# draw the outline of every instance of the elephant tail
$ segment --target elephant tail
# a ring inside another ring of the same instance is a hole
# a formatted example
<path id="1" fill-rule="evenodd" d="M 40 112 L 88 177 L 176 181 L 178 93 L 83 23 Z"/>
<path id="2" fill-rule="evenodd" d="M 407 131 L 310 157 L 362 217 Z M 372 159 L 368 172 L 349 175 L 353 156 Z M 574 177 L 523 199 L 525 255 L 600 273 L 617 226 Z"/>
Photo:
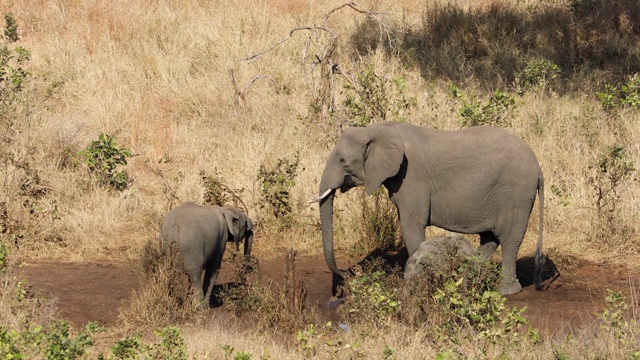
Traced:
<path id="1" fill-rule="evenodd" d="M 539 229 L 538 240 L 535 253 L 535 267 L 534 280 L 535 286 L 537 290 L 543 290 L 542 279 L 542 274 L 543 270 L 546 260 L 546 256 L 542 252 L 543 229 L 544 209 L 544 179 L 542 173 L 541 173 L 538 180 L 538 193 L 539 215 Z"/>

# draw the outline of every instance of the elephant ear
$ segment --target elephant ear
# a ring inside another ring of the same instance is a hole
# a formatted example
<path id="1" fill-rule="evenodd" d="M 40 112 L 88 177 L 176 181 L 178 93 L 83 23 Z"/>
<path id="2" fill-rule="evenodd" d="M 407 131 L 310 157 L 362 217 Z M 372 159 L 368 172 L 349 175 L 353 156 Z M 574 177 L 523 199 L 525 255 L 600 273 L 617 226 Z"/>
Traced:
<path id="1" fill-rule="evenodd" d="M 239 244 L 240 238 L 239 240 L 240 230 L 240 218 L 238 214 L 233 210 L 226 207 L 222 207 L 222 212 L 225 219 L 227 225 L 227 229 L 234 239 L 235 244 L 237 249 L 239 249 Z"/>
<path id="2" fill-rule="evenodd" d="M 404 142 L 400 133 L 395 127 L 387 126 L 376 126 L 374 125 L 367 128 L 371 133 L 365 152 L 365 160 L 364 164 L 365 176 L 365 186 L 367 194 L 370 195 L 378 189 L 385 180 L 396 175 L 399 171 L 404 158 Z"/>

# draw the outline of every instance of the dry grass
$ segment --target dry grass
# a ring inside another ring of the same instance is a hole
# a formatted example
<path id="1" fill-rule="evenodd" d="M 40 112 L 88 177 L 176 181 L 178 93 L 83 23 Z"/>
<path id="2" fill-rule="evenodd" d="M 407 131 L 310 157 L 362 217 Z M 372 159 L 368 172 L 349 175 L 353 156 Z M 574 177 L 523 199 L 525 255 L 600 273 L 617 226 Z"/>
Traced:
<path id="1" fill-rule="evenodd" d="M 18 129 L 10 143 L 10 150 L 30 171 L 10 163 L 0 175 L 0 226 L 19 235 L 16 256 L 33 259 L 54 259 L 78 262 L 101 260 L 118 261 L 139 258 L 146 240 L 156 235 L 158 222 L 168 209 L 182 201 L 202 202 L 204 191 L 200 173 L 217 174 L 235 189 L 243 189 L 248 212 L 258 225 L 254 247 L 257 256 L 267 256 L 286 247 L 314 253 L 320 250 L 317 209 L 305 203 L 316 194 L 323 166 L 345 118 L 322 119 L 308 115 L 319 74 L 310 61 L 328 40 L 323 34 L 306 46 L 309 33 L 302 31 L 253 63 L 241 60 L 274 44 L 296 27 L 321 23 L 326 12 L 344 1 L 314 2 L 300 0 L 203 2 L 158 1 L 67 1 L 5 0 L 0 5 L 0 13 L 12 12 L 18 21 L 21 40 L 19 44 L 33 52 L 30 67 L 39 90 L 32 92 L 34 99 L 45 100 Z M 625 72 L 637 71 L 638 9 L 629 1 L 615 1 L 616 6 L 582 13 L 580 27 L 573 32 L 534 33 L 548 23 L 563 24 L 560 1 L 536 8 L 529 39 L 541 47 L 559 34 L 575 36 L 576 54 L 605 64 L 591 67 L 587 60 L 549 91 L 531 91 L 518 98 L 510 129 L 528 142 L 538 157 L 546 178 L 545 245 L 561 253 L 601 259 L 602 250 L 617 257 L 605 260 L 639 264 L 640 237 L 640 184 L 635 180 L 624 183 L 617 209 L 621 223 L 630 229 L 629 235 L 613 249 L 604 230 L 596 228 L 595 194 L 589 183 L 589 164 L 604 147 L 617 143 L 625 147 L 629 158 L 640 165 L 640 128 L 637 111 L 603 112 L 595 94 L 604 79 L 620 79 Z M 478 92 L 485 100 L 484 87 L 510 86 L 520 63 L 505 60 L 518 58 L 517 43 L 505 50 L 492 43 L 474 42 L 498 19 L 503 31 L 523 16 L 527 2 L 455 1 L 449 8 L 440 1 L 429 1 L 428 9 L 460 9 L 445 16 L 424 15 L 424 7 L 411 1 L 362 1 L 362 9 L 376 9 L 403 41 L 397 57 L 381 48 L 372 51 L 363 43 L 356 54 L 350 35 L 360 31 L 364 16 L 346 8 L 332 14 L 327 23 L 338 33 L 338 46 L 333 58 L 345 74 L 353 74 L 371 64 L 378 75 L 405 78 L 408 94 L 418 102 L 406 121 L 446 129 L 459 129 L 459 103 L 448 95 L 449 82 L 464 79 L 465 90 Z M 394 323 L 385 333 L 362 336 L 357 328 L 344 335 L 342 346 L 325 344 L 338 336 L 330 332 L 317 340 L 318 358 L 381 356 L 383 343 L 396 350 L 396 358 L 433 357 L 438 351 L 424 342 L 425 332 Z M 256 178 L 261 165 L 271 166 L 280 158 L 291 158 L 300 153 L 300 166 L 291 198 L 297 225 L 285 233 L 268 221 L 266 211 L 260 208 L 260 185 Z M 116 135 L 118 144 L 135 152 L 126 168 L 134 183 L 121 193 L 96 185 L 76 155 L 102 132 Z M 243 329 L 214 321 L 203 328 L 187 330 L 187 340 L 194 353 L 210 350 L 214 357 L 223 357 L 216 344 L 230 344 L 252 352 L 255 357 L 300 358 L 297 349 L 282 346 L 268 334 L 254 332 L 251 343 L 238 335 Z M 336 251 L 354 248 L 361 230 L 357 221 L 363 216 L 357 190 L 336 197 Z M 446 43 L 442 54 L 417 52 L 419 35 L 444 20 L 434 41 L 464 35 L 463 28 L 453 32 L 455 15 L 483 19 L 473 36 Z M 31 207 L 22 205 L 26 194 L 15 194 L 25 179 L 32 179 L 30 189 L 44 188 Z M 537 228 L 536 209 L 520 253 L 533 254 Z M 597 52 L 614 39 L 627 51 L 620 62 L 611 65 L 612 53 Z M 573 71 L 562 47 L 553 47 L 549 57 L 569 72 Z M 597 34 L 597 19 L 608 18 L 617 24 L 614 31 Z M 502 353 L 493 348 L 471 357 L 507 356 L 520 353 L 516 346 Z M 239 89 L 245 89 L 257 75 L 268 76 L 254 81 L 238 102 L 229 73 L 232 69 Z M 343 77 L 336 77 L 336 107 L 341 105 Z M 544 343 L 538 357 L 551 358 L 553 343 Z M 42 93 L 54 82 L 60 84 L 47 99 Z M 488 56 L 471 67 L 474 51 Z M 460 344 L 472 352 L 479 344 Z M 599 66 L 610 66 L 616 70 L 609 73 Z M 132 304 L 134 313 L 145 306 Z M 493 40 L 509 36 L 504 32 Z M 465 49 L 470 53 L 453 55 Z"/>

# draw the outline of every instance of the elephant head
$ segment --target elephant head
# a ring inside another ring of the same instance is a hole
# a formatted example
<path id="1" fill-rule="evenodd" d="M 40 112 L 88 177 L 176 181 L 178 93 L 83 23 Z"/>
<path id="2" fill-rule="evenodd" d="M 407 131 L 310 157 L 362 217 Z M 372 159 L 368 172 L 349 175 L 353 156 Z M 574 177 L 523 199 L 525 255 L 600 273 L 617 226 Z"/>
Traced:
<path id="1" fill-rule="evenodd" d="M 356 186 L 365 185 L 367 194 L 371 194 L 380 187 L 385 180 L 396 175 L 399 171 L 404 159 L 404 142 L 402 137 L 392 124 L 380 124 L 376 126 L 372 126 L 361 128 L 347 128 L 339 138 L 328 160 L 322 175 L 319 191 L 320 195 L 317 199 L 320 203 L 320 212 L 324 255 L 328 266 L 336 275 L 343 275 L 342 271 L 337 268 L 333 251 L 333 199 L 336 189 L 346 192 L 351 188 Z"/>
<path id="2" fill-rule="evenodd" d="M 247 259 L 250 255 L 253 238 L 253 226 L 252 222 L 245 214 L 245 213 L 232 206 L 223 206 L 222 209 L 223 216 L 224 216 L 229 234 L 233 237 L 237 249 L 239 252 L 239 245 L 240 241 L 244 241 L 244 254 Z"/>

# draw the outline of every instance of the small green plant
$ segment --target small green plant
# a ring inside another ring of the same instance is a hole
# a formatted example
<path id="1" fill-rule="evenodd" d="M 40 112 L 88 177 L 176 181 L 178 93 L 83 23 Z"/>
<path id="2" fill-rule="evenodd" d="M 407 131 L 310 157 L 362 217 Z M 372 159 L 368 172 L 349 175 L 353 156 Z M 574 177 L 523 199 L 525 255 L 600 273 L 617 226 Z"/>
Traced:
<path id="1" fill-rule="evenodd" d="M 398 312 L 401 304 L 399 299 L 398 288 L 391 287 L 383 281 L 387 275 L 386 271 L 378 270 L 367 272 L 348 281 L 348 288 L 351 295 L 346 308 L 346 314 L 348 318 L 354 321 L 366 321 L 374 324 L 387 319 Z"/>
<path id="2" fill-rule="evenodd" d="M 617 339 L 621 339 L 624 337 L 633 338 L 634 329 L 638 328 L 628 320 L 631 306 L 624 295 L 619 291 L 608 290 L 605 299 L 608 305 L 602 312 L 596 315 L 601 322 L 601 327 L 605 330 L 612 333 Z"/>
<path id="3" fill-rule="evenodd" d="M 515 99 L 508 94 L 497 89 L 485 104 L 481 103 L 477 97 L 468 97 L 466 100 L 456 87 L 452 85 L 450 90 L 455 98 L 461 99 L 463 104 L 459 111 L 461 118 L 461 125 L 465 127 L 485 125 L 501 126 L 503 127 L 509 125 L 510 110 L 515 107 Z"/>
<path id="4" fill-rule="evenodd" d="M 604 85 L 604 92 L 597 92 L 596 94 L 601 103 L 603 110 L 608 111 L 619 108 L 625 108 L 640 109 L 640 74 L 637 73 L 632 75 L 627 82 L 619 86 L 615 86 L 608 83 Z"/>
<path id="5" fill-rule="evenodd" d="M 117 190 L 122 190 L 126 189 L 129 183 L 129 178 L 126 172 L 123 170 L 118 171 L 118 167 L 127 165 L 127 158 L 133 156 L 133 152 L 125 148 L 118 148 L 115 141 L 115 136 L 100 133 L 98 140 L 92 141 L 85 149 L 80 152 L 90 172 L 96 176 L 101 184 L 111 186 Z"/>
<path id="6" fill-rule="evenodd" d="M 394 355 L 393 355 L 395 352 L 396 351 L 387 345 L 386 344 L 383 350 L 383 359 L 388 360 L 394 360 L 396 359 Z"/>
<path id="7" fill-rule="evenodd" d="M 598 229 L 598 238 L 607 239 L 613 235 L 623 241 L 627 234 L 628 230 L 626 226 L 620 222 L 621 220 L 617 210 L 618 204 L 624 192 L 627 183 L 633 180 L 635 172 L 635 167 L 633 162 L 628 156 L 624 147 L 618 144 L 605 147 L 601 150 L 596 159 L 591 160 L 588 167 L 589 173 L 588 181 L 595 193 L 595 203 L 597 215 L 602 223 L 593 225 Z"/>
<path id="8" fill-rule="evenodd" d="M 115 345 L 110 349 L 114 359 L 135 359 L 136 355 L 140 353 L 142 349 L 141 342 L 141 333 L 136 333 L 117 341 Z"/>
<path id="9" fill-rule="evenodd" d="M 14 46 L 13 44 L 19 41 L 18 27 L 15 19 L 11 13 L 6 13 L 4 16 L 5 21 L 4 34 L 0 36 L 0 123 L 6 126 L 11 126 L 13 121 L 11 114 L 17 111 L 16 106 L 25 100 L 22 95 L 24 89 L 29 80 L 31 75 L 26 67 L 30 59 L 31 55 L 29 51 L 20 46 Z"/>
<path id="10" fill-rule="evenodd" d="M 307 329 L 299 330 L 296 337 L 296 341 L 299 347 L 305 355 L 310 356 L 315 354 L 316 350 L 316 345 L 313 341 L 313 339 L 316 335 L 315 325 L 312 323 L 307 326 Z"/>
<path id="11" fill-rule="evenodd" d="M 521 92 L 531 88 L 537 89 L 538 87 L 544 91 L 547 84 L 559 77 L 561 72 L 560 67 L 556 64 L 547 60 L 537 60 L 535 61 L 528 61 L 522 71 L 517 75 L 519 87 L 520 85 Z"/>
<path id="12" fill-rule="evenodd" d="M 250 360 L 254 357 L 253 356 L 250 352 L 246 351 L 242 351 L 240 352 L 236 352 L 235 357 L 234 355 L 234 360 Z"/>
<path id="13" fill-rule="evenodd" d="M 553 184 L 551 186 L 551 190 L 554 195 L 559 198 L 562 205 L 566 207 L 567 206 L 571 205 L 572 201 L 572 197 L 561 190 L 557 185 Z"/>
<path id="14" fill-rule="evenodd" d="M 293 159 L 279 158 L 274 167 L 269 168 L 263 164 L 259 167 L 258 178 L 262 185 L 261 189 L 262 207 L 268 207 L 276 218 L 284 218 L 292 214 L 292 210 L 291 189 L 296 185 L 295 178 L 297 173 L 299 162 L 299 155 L 297 152 Z"/>
<path id="15" fill-rule="evenodd" d="M 101 352 L 96 359 L 101 360 L 136 359 L 166 359 L 187 360 L 187 348 L 183 337 L 179 329 L 174 327 L 166 327 L 159 330 L 154 330 L 155 335 L 160 338 L 158 342 L 145 344 L 141 344 L 141 334 L 137 333 L 117 341 L 115 345 L 110 348 L 111 355 L 105 355 Z"/>
<path id="16" fill-rule="evenodd" d="M 346 96 L 342 104 L 347 114 L 352 121 L 351 125 L 356 126 L 364 127 L 380 121 L 405 121 L 412 107 L 416 106 L 417 100 L 413 97 L 409 97 L 406 93 L 406 86 L 404 77 L 399 77 L 390 81 L 386 78 L 377 75 L 372 64 L 363 70 L 357 73 L 353 83 L 345 84 Z"/>
<path id="17" fill-rule="evenodd" d="M 0 237 L 0 274 L 6 270 L 8 266 L 8 259 L 10 250 L 9 246 L 4 243 Z"/>

